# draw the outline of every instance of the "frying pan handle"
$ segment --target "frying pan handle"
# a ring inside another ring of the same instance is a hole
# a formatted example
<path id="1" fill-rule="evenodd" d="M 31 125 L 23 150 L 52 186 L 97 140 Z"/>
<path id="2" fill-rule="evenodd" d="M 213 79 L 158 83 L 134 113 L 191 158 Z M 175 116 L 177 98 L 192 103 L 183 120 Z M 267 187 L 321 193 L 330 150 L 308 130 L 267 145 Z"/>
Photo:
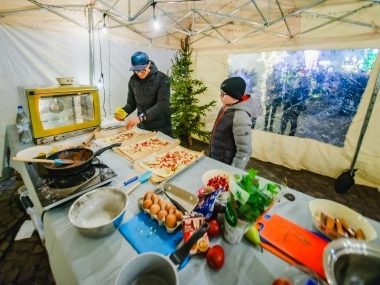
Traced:
<path id="1" fill-rule="evenodd" d="M 93 154 L 95 156 L 97 156 L 101 154 L 105 151 L 109 149 L 112 149 L 113 147 L 117 147 L 121 146 L 121 143 L 115 143 L 110 145 L 100 149 Z"/>
<path id="2" fill-rule="evenodd" d="M 210 227 L 210 225 L 206 222 L 205 221 L 193 234 L 181 247 L 171 254 L 170 253 L 169 259 L 176 265 L 180 264 L 187 256 L 194 245 L 207 231 Z"/>

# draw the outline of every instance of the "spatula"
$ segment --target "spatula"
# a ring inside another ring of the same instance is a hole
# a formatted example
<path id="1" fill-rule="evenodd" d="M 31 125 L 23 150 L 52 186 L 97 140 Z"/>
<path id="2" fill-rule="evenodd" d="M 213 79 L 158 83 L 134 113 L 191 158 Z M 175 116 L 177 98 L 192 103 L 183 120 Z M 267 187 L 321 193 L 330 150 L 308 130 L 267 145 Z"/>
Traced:
<path id="1" fill-rule="evenodd" d="M 46 163 L 50 163 L 60 165 L 64 165 L 73 164 L 74 161 L 73 160 L 63 159 L 56 159 L 52 160 L 48 159 L 37 159 L 29 158 L 13 157 L 12 160 L 16 161 L 31 162 Z"/>
<path id="2" fill-rule="evenodd" d="M 152 173 L 151 171 L 148 171 L 144 173 L 138 178 L 139 181 L 131 187 L 131 188 L 126 191 L 127 196 L 128 195 L 133 191 L 140 185 L 143 183 L 144 183 L 151 177 Z"/>

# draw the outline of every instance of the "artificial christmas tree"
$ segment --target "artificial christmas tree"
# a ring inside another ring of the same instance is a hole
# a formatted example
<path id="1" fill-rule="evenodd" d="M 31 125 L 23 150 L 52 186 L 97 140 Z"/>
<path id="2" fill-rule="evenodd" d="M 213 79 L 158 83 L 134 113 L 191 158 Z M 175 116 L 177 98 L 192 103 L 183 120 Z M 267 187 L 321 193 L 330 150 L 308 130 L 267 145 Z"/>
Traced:
<path id="1" fill-rule="evenodd" d="M 191 68 L 191 56 L 192 50 L 189 44 L 189 37 L 184 40 L 181 40 L 181 49 L 177 51 L 171 69 L 170 82 L 172 91 L 171 100 L 171 106 L 173 129 L 173 133 L 176 138 L 183 139 L 188 139 L 190 147 L 192 144 L 192 140 L 191 135 L 193 134 L 204 140 L 209 140 L 211 133 L 202 129 L 205 125 L 201 118 L 206 116 L 208 110 L 216 104 L 216 100 L 212 100 L 209 104 L 198 106 L 199 100 L 196 96 L 203 93 L 208 89 L 200 80 L 190 78 L 193 71 Z"/>

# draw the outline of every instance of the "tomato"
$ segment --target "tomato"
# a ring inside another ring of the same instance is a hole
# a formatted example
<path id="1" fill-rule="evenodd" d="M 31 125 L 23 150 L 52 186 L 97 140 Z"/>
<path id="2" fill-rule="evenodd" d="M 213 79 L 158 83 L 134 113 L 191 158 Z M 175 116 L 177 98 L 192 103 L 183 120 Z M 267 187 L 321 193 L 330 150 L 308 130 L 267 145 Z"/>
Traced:
<path id="1" fill-rule="evenodd" d="M 211 237 L 219 236 L 221 232 L 221 227 L 219 221 L 214 219 L 211 219 L 207 221 L 210 226 L 209 231 L 208 229 L 207 234 Z"/>
<path id="2" fill-rule="evenodd" d="M 224 262 L 224 250 L 221 246 L 217 245 L 214 246 L 208 250 L 206 257 L 207 262 L 208 266 L 215 270 L 218 270 L 223 266 Z"/>

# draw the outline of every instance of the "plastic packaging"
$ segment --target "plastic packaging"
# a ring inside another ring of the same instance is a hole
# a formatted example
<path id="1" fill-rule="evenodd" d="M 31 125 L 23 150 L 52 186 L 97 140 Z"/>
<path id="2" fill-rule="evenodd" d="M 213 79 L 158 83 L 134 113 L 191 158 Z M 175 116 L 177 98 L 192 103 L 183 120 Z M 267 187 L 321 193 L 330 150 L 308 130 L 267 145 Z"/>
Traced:
<path id="1" fill-rule="evenodd" d="M 197 205 L 193 211 L 201 214 L 206 218 L 204 219 L 209 219 L 212 215 L 214 208 L 215 201 L 223 189 L 224 188 L 221 188 L 217 190 L 210 193 L 210 194 L 199 197 L 199 201 Z"/>
<path id="2" fill-rule="evenodd" d="M 114 114 L 115 118 L 120 121 L 122 121 L 126 118 L 128 114 L 125 110 L 120 107 L 118 107 L 117 106 L 116 111 Z"/>
<path id="3" fill-rule="evenodd" d="M 30 120 L 29 118 L 24 111 L 22 107 L 23 106 L 18 106 L 18 110 L 16 118 L 16 123 L 19 136 L 19 140 L 22 144 L 26 144 L 31 143 L 32 139 Z"/>

